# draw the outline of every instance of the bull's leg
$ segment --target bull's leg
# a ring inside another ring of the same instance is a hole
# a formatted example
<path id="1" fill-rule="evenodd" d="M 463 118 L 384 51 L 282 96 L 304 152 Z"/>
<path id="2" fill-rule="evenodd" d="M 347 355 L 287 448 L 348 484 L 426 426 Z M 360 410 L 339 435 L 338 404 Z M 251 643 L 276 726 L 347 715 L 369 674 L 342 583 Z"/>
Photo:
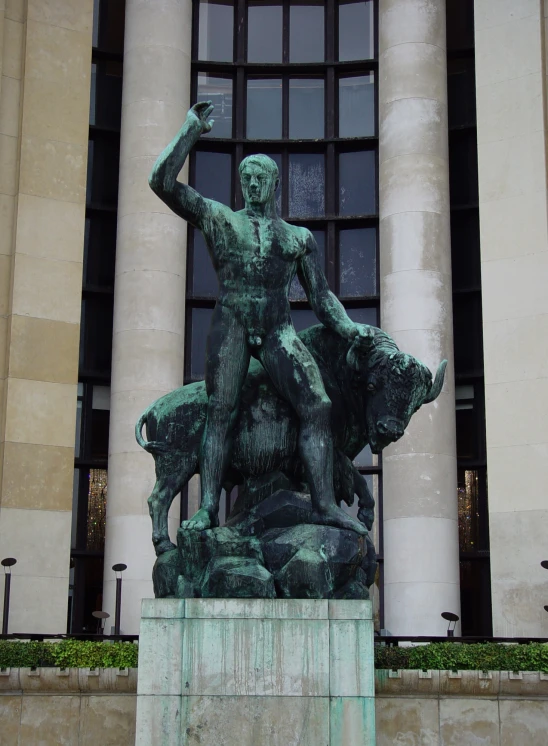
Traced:
<path id="1" fill-rule="evenodd" d="M 353 465 L 354 475 L 354 490 L 358 497 L 358 503 L 359 509 L 358 514 L 358 518 L 364 523 L 368 530 L 371 530 L 374 520 L 375 501 L 370 491 L 366 480 Z"/>
<path id="2" fill-rule="evenodd" d="M 162 477 L 158 477 L 153 491 L 148 499 L 149 510 L 153 527 L 152 538 L 157 556 L 176 547 L 169 538 L 168 525 L 168 514 L 173 500 L 194 473 L 194 468 L 185 468 L 181 472 Z"/>

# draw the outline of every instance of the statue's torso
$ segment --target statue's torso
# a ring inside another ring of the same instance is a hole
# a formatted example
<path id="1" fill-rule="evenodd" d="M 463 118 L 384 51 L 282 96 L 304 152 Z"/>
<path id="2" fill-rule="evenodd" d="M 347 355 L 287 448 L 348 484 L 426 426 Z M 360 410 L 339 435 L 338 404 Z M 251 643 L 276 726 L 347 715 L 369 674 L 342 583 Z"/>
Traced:
<path id="1" fill-rule="evenodd" d="M 301 228 L 290 225 L 278 217 L 274 218 L 255 217 L 244 211 L 236 212 L 227 209 L 216 209 L 211 218 L 204 222 L 203 231 L 219 282 L 219 302 L 233 309 L 243 324 L 250 330 L 262 335 L 289 318 L 289 288 L 296 271 L 297 263 L 309 250 L 307 242 L 308 232 Z"/>

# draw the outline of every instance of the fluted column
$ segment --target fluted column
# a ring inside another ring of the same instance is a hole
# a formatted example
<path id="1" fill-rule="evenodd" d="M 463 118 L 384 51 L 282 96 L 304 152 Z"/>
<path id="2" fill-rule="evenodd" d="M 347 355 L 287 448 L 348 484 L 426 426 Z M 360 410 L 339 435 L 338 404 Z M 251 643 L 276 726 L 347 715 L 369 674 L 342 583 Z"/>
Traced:
<path id="1" fill-rule="evenodd" d="M 116 262 L 107 521 L 105 558 L 104 609 L 114 617 L 115 582 L 111 566 L 119 562 L 125 563 L 121 628 L 124 633 L 138 633 L 141 598 L 153 596 L 151 572 L 155 557 L 151 541 L 151 524 L 146 501 L 154 485 L 154 466 L 152 457 L 139 448 L 134 437 L 134 425 L 140 414 L 153 400 L 183 383 L 184 304 L 186 256 L 186 224 L 172 213 L 150 190 L 147 179 L 156 158 L 180 128 L 190 103 L 191 0 L 126 0 L 126 13 L 117 251 Z M 178 524 L 178 508 L 174 505 L 171 530 Z"/>
<path id="2" fill-rule="evenodd" d="M 455 412 L 453 354 L 447 110 L 445 0 L 380 0 L 379 58 L 380 176 L 379 210 L 380 220 L 381 319 L 383 328 L 391 334 L 402 350 L 415 355 L 434 371 L 443 357 L 450 360 L 442 393 L 435 402 L 424 406 L 413 418 L 403 439 L 384 451 L 383 466 L 385 627 L 394 635 L 444 634 L 448 624 L 439 617 L 444 610 L 460 614 L 456 471 Z"/>

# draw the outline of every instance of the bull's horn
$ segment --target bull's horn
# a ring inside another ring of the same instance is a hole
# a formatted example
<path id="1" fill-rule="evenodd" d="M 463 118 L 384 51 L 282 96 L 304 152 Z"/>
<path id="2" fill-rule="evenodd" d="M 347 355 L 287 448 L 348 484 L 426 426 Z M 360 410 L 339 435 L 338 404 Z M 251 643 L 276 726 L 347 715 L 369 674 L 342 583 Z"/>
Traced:
<path id="1" fill-rule="evenodd" d="M 360 371 L 360 353 L 368 352 L 371 348 L 374 342 L 375 333 L 371 327 L 367 327 L 366 330 L 356 335 L 347 353 L 346 358 L 348 366 L 356 371 Z"/>
<path id="2" fill-rule="evenodd" d="M 434 381 L 432 382 L 429 394 L 425 398 L 423 403 L 429 403 L 435 400 L 439 395 L 442 389 L 447 364 L 448 360 L 445 360 L 440 363 Z"/>

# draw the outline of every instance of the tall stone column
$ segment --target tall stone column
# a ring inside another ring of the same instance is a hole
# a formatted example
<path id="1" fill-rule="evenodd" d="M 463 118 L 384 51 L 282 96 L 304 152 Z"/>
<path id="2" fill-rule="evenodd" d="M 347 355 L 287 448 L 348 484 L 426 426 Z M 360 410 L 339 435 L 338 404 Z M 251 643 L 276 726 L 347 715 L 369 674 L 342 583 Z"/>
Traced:
<path id="1" fill-rule="evenodd" d="M 445 0 L 380 0 L 379 61 L 380 169 L 379 180 L 381 305 L 381 324 L 403 350 L 418 357 L 434 371 L 443 358 L 450 359 L 444 389 L 436 402 L 424 406 L 413 418 L 403 439 L 384 452 L 383 465 L 385 627 L 394 635 L 444 635 L 447 625 L 439 616 L 444 610 L 460 614 L 456 470 L 455 411 L 453 357 L 447 108 Z"/>
<path id="2" fill-rule="evenodd" d="M 152 596 L 151 572 L 155 557 L 151 541 L 151 524 L 146 502 L 155 482 L 153 460 L 135 442 L 134 427 L 140 414 L 153 400 L 183 384 L 184 301 L 186 257 L 186 224 L 156 197 L 148 186 L 148 176 L 158 155 L 179 130 L 190 104 L 191 0 L 127 0 L 126 7 L 123 101 L 115 290 L 108 495 L 103 608 L 114 618 L 115 578 L 111 568 L 114 563 L 125 563 L 121 628 L 124 633 L 138 633 L 141 598 Z M 178 523 L 178 509 L 174 504 L 171 529 L 175 530 Z"/>

